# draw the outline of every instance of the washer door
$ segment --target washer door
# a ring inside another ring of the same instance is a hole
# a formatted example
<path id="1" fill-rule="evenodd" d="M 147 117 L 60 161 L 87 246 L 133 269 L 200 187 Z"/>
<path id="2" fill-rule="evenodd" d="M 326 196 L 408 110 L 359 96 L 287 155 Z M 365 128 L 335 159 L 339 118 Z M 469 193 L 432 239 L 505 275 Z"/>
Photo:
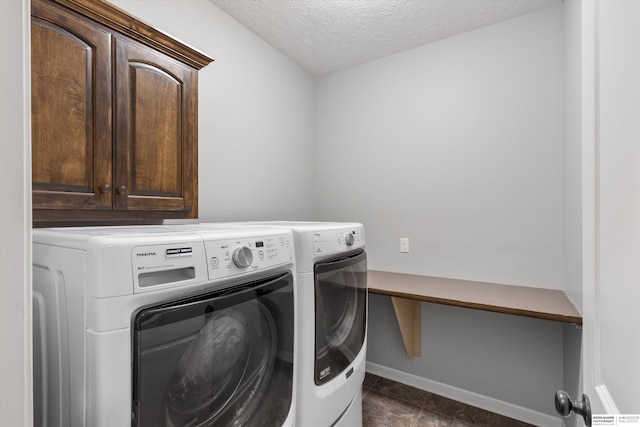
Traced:
<path id="1" fill-rule="evenodd" d="M 315 384 L 321 385 L 329 381 L 347 369 L 363 347 L 366 334 L 367 290 L 367 270 L 366 253 L 363 251 L 355 255 L 334 260 L 317 263 L 314 268 L 315 276 L 315 351 L 316 355 L 314 372 Z"/>
<path id="2" fill-rule="evenodd" d="M 224 292 L 217 292 L 138 311 L 134 323 L 134 349 L 133 426 L 201 426 L 282 425 L 291 407 L 293 360 L 293 281 L 290 273 L 279 277 L 244 285 Z"/>

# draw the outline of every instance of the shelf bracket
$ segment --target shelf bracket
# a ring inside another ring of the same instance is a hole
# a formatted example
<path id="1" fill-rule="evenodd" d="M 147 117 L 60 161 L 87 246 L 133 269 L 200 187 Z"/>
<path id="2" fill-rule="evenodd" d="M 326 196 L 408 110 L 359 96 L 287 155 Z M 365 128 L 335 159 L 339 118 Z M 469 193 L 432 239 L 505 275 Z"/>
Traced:
<path id="1" fill-rule="evenodd" d="M 407 355 L 410 358 L 421 356 L 421 306 L 420 301 L 416 300 L 397 297 L 391 297 L 392 302 Z"/>

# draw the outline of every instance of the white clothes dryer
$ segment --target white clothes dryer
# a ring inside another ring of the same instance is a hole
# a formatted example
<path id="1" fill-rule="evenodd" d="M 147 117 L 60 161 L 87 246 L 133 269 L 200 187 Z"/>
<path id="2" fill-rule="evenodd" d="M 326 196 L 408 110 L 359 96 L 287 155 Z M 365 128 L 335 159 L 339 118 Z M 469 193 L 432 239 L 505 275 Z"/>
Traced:
<path id="1" fill-rule="evenodd" d="M 220 229 L 164 226 L 33 229 L 34 418 L 36 426 L 79 426 L 102 427 L 139 426 L 221 426 L 226 425 L 293 426 L 295 421 L 295 275 L 293 236 L 289 230 L 269 228 Z"/>
<path id="2" fill-rule="evenodd" d="M 362 423 L 362 384 L 365 377 L 367 337 L 367 263 L 363 225 L 358 223 L 306 222 L 274 221 L 269 222 L 233 223 L 224 225 L 252 226 L 267 226 L 291 230 L 294 236 L 296 264 L 296 297 L 299 313 L 297 317 L 298 329 L 296 350 L 298 358 L 296 425 L 304 427 L 360 427 Z"/>

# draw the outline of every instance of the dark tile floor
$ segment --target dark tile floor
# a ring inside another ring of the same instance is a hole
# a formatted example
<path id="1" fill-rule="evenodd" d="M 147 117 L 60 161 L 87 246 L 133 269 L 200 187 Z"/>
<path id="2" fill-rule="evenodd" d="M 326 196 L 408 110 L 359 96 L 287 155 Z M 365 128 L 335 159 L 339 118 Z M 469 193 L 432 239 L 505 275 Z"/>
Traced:
<path id="1" fill-rule="evenodd" d="M 372 374 L 367 372 L 363 386 L 363 427 L 447 427 L 451 426 L 460 427 L 528 427 L 528 424 L 458 402 Z"/>

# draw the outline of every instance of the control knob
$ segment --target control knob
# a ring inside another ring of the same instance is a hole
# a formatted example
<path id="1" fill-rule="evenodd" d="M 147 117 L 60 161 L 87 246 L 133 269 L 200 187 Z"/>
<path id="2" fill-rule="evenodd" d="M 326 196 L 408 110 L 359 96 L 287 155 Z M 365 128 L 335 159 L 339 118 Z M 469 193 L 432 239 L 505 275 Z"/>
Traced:
<path id="1" fill-rule="evenodd" d="M 240 268 L 244 268 L 249 267 L 252 263 L 253 259 L 253 255 L 251 249 L 243 245 L 242 247 L 235 249 L 232 255 L 232 259 L 235 265 Z"/>
<path id="2" fill-rule="evenodd" d="M 352 246 L 354 243 L 354 236 L 350 233 L 349 233 L 345 235 L 345 242 L 347 246 Z"/>

